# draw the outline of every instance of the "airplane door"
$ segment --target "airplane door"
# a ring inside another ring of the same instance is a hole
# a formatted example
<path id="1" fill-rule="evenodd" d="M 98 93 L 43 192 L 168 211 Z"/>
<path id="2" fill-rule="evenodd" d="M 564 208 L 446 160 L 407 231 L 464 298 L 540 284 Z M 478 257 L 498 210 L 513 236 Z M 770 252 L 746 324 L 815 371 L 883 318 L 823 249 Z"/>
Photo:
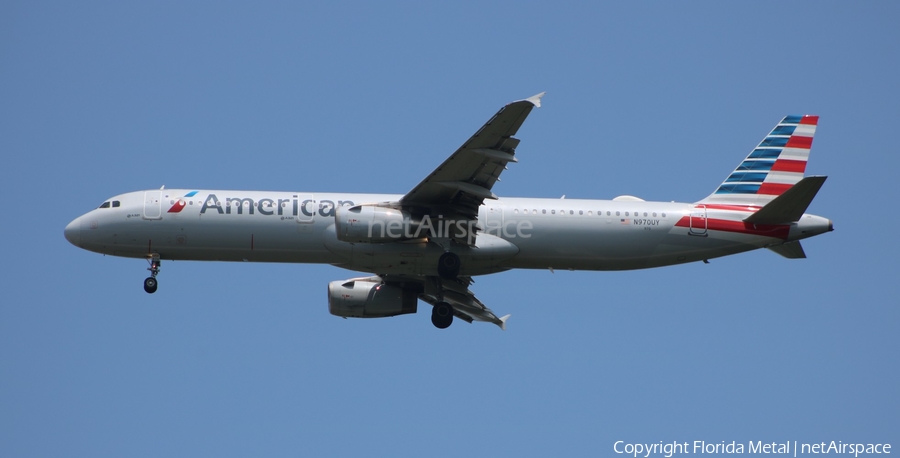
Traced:
<path id="1" fill-rule="evenodd" d="M 318 211 L 318 206 L 314 198 L 313 194 L 298 194 L 296 198 L 298 202 L 298 211 L 296 217 L 296 222 L 304 224 L 310 224 L 314 222 L 316 212 Z"/>
<path id="2" fill-rule="evenodd" d="M 708 227 L 707 218 L 707 210 L 705 205 L 699 205 L 691 209 L 690 220 L 689 235 L 706 236 Z"/>
<path id="3" fill-rule="evenodd" d="M 158 191 L 146 191 L 144 201 L 143 219 L 154 220 L 161 219 L 161 197 L 162 191 L 156 190 Z"/>

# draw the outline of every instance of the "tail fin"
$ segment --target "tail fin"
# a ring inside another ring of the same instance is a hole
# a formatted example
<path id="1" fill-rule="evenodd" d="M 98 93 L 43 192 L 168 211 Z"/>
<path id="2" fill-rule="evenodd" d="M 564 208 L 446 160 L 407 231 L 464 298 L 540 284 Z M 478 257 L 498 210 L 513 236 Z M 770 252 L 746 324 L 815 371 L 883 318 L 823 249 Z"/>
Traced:
<path id="1" fill-rule="evenodd" d="M 800 116 L 792 115 L 784 118 L 728 177 L 715 192 L 698 203 L 720 203 L 763 206 L 788 190 L 802 179 L 819 117 L 808 115 Z"/>

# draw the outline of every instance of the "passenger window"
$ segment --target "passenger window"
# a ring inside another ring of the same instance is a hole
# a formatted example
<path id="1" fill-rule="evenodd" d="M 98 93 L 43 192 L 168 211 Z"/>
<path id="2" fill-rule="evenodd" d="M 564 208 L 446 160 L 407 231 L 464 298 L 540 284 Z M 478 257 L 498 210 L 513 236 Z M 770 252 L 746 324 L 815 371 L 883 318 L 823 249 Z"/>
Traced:
<path id="1" fill-rule="evenodd" d="M 112 207 L 120 207 L 120 201 L 112 201 Z"/>
<path id="2" fill-rule="evenodd" d="M 629 216 L 629 212 L 626 211 L 625 214 L 625 216 Z"/>
<path id="3" fill-rule="evenodd" d="M 110 202 L 108 201 L 103 203 L 97 208 L 109 208 L 110 206 Z"/>
<path id="4" fill-rule="evenodd" d="M 581 210 L 579 210 L 579 215 L 583 215 L 583 211 Z"/>
<path id="5" fill-rule="evenodd" d="M 546 209 L 543 209 L 542 212 L 542 214 L 546 214 Z"/>
<path id="6" fill-rule="evenodd" d="M 605 212 L 607 213 L 607 216 L 611 216 L 611 212 L 609 211 Z"/>
<path id="7" fill-rule="evenodd" d="M 551 214 L 555 214 L 557 212 L 555 210 L 551 210 Z"/>
<path id="8" fill-rule="evenodd" d="M 570 215 L 574 215 L 574 210 L 570 210 L 569 213 Z"/>
<path id="9" fill-rule="evenodd" d="M 620 212 L 618 210 L 616 213 L 616 216 L 620 216 Z"/>
<path id="10" fill-rule="evenodd" d="M 662 213 L 661 215 L 664 219 L 666 217 L 666 213 Z"/>
<path id="11" fill-rule="evenodd" d="M 653 217 L 656 217 L 657 215 L 656 211 L 655 213 L 654 211 L 652 214 Z"/>
<path id="12" fill-rule="evenodd" d="M 647 217 L 648 215 L 647 211 L 646 213 L 645 211 L 643 214 L 644 217 Z"/>

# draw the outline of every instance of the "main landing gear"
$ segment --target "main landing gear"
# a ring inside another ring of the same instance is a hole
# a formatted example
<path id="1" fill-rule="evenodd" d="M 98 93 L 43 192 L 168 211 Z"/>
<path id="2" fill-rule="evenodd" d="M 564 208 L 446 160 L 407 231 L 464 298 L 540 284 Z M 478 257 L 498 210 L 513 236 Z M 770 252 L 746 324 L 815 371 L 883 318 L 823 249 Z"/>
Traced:
<path id="1" fill-rule="evenodd" d="M 460 257 L 456 254 L 448 251 L 439 256 L 437 269 L 440 279 L 449 280 L 456 280 L 460 273 L 461 263 Z M 452 324 L 454 315 L 454 310 L 451 304 L 442 299 L 434 305 L 432 311 L 432 322 L 434 326 L 440 329 L 446 329 Z M 437 286 L 440 291 L 440 280 L 437 280 Z"/>
<path id="2" fill-rule="evenodd" d="M 445 329 L 451 325 L 453 321 L 453 317 L 454 313 L 453 308 L 448 302 L 439 302 L 434 305 L 432 312 L 432 322 L 434 326 L 440 329 Z"/>
<path id="3" fill-rule="evenodd" d="M 149 270 L 152 275 L 144 280 L 144 291 L 151 294 L 155 293 L 158 287 L 158 282 L 156 278 L 160 270 L 161 263 L 159 254 L 153 254 L 148 261 L 150 265 L 147 270 Z"/>

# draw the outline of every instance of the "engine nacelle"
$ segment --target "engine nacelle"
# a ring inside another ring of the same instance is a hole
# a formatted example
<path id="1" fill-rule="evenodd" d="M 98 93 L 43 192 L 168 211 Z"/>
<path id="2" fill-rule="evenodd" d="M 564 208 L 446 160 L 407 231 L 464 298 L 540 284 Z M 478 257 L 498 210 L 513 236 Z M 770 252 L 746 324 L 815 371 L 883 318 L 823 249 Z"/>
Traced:
<path id="1" fill-rule="evenodd" d="M 374 318 L 387 317 L 417 312 L 417 295 L 415 291 L 406 290 L 398 286 L 385 284 L 368 279 L 352 279 L 341 281 L 333 281 L 328 285 L 329 312 L 334 315 L 344 317 Z"/>
<path id="2" fill-rule="evenodd" d="M 396 209 L 369 205 L 358 205 L 351 207 L 338 207 L 335 212 L 335 226 L 337 237 L 341 241 L 353 243 L 381 243 L 399 241 L 413 238 L 418 226 L 408 213 Z"/>

